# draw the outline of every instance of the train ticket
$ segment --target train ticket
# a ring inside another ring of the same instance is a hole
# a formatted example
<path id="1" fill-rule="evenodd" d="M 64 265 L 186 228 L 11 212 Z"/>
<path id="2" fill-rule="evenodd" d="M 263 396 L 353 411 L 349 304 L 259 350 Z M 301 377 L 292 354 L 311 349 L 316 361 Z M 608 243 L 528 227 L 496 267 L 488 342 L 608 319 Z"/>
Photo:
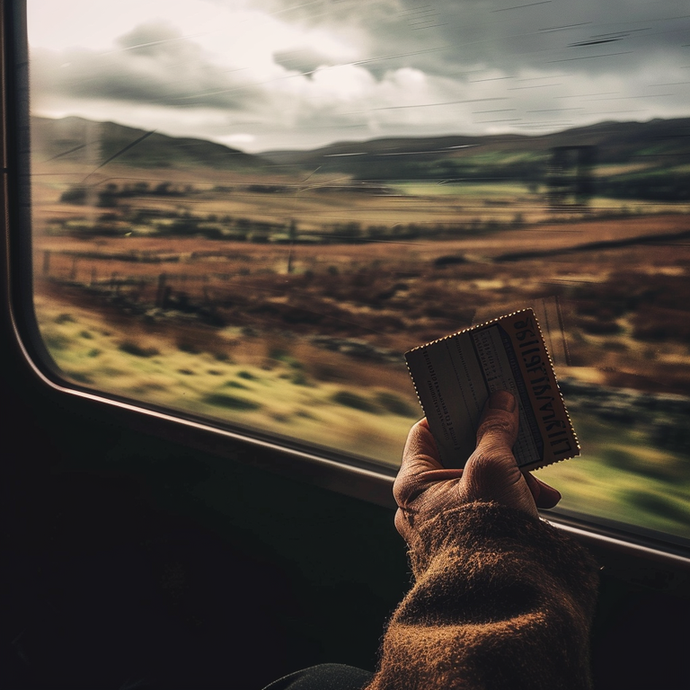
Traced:
<path id="1" fill-rule="evenodd" d="M 579 456 L 580 447 L 556 380 L 555 373 L 533 310 L 525 309 L 484 323 L 416 348 L 406 353 L 405 358 L 421 404 L 438 447 L 442 463 L 447 467 L 462 467 L 475 448 L 478 423 L 489 394 L 497 390 L 509 390 L 515 397 L 519 406 L 519 434 L 513 449 L 518 465 L 525 469 L 533 469 Z"/>

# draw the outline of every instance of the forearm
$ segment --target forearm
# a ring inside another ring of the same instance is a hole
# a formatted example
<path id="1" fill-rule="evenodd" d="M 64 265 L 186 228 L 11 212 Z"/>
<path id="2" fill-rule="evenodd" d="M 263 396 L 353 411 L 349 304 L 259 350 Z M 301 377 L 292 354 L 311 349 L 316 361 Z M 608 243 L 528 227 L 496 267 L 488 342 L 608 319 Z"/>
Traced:
<path id="1" fill-rule="evenodd" d="M 392 617 L 383 642 L 380 668 L 369 690 L 398 689 L 517 688 L 585 688 L 589 686 L 589 630 L 596 592 L 597 568 L 586 552 L 554 529 L 522 513 L 490 504 L 475 503 L 447 512 L 428 523 L 410 554 L 416 582 Z"/>

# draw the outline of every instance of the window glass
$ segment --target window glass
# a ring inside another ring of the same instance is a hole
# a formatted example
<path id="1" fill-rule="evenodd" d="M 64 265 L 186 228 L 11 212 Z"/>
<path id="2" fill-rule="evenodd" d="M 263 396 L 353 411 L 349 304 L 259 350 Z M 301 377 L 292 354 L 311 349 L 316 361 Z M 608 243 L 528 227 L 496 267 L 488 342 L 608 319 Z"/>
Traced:
<path id="1" fill-rule="evenodd" d="M 34 275 L 36 316 L 47 348 L 65 377 L 83 386 L 396 465 L 408 427 L 421 413 L 401 355 L 410 348 L 519 307 L 534 306 L 544 328 L 564 394 L 583 447 L 583 457 L 539 472 L 564 491 L 563 509 L 685 537 L 690 536 L 690 281 L 690 100 L 690 14 L 685 0 L 542 0 L 538 2 L 429 0 L 119 0 L 29 0 Z"/>

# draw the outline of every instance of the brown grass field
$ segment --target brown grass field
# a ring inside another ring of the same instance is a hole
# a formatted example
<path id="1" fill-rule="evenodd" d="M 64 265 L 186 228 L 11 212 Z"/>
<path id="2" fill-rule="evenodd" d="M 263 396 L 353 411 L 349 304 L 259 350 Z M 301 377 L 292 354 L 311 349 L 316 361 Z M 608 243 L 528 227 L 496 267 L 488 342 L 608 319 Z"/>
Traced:
<path id="1" fill-rule="evenodd" d="M 684 278 L 689 264 L 684 240 L 603 249 L 506 262 L 491 261 L 500 253 L 529 250 L 556 251 L 590 242 L 684 231 L 690 227 L 688 216 L 663 216 L 625 220 L 596 221 L 495 232 L 491 237 L 439 242 L 372 243 L 348 245 L 294 246 L 225 242 L 195 238 L 140 237 L 85 239 L 47 236 L 36 241 L 37 287 L 42 294 L 50 289 L 86 306 L 117 297 L 144 311 L 166 307 L 172 319 L 202 309 L 209 323 L 291 332 L 302 336 L 320 334 L 363 339 L 374 345 L 399 352 L 519 306 L 529 306 L 544 300 L 559 300 L 562 331 L 554 335 L 568 350 L 567 360 L 557 362 L 565 375 L 592 377 L 596 368 L 598 381 L 648 390 L 685 391 L 688 382 L 685 367 L 687 344 Z M 671 338 L 638 337 L 645 332 L 638 311 L 627 309 L 619 293 L 623 283 L 636 292 L 646 288 L 649 295 L 640 298 L 651 328 L 670 329 Z M 166 304 L 160 303 L 161 280 L 169 293 Z M 438 264 L 444 257 L 461 258 L 461 263 Z M 290 259 L 293 273 L 286 271 Z"/>

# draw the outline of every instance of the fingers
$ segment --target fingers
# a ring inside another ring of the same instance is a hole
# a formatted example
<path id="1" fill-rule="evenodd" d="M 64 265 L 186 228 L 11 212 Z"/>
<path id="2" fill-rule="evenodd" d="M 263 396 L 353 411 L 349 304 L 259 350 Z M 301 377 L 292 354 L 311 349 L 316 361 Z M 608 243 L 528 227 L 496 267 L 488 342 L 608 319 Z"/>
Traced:
<path id="1" fill-rule="evenodd" d="M 429 428 L 426 418 L 423 418 L 412 427 L 409 432 L 403 453 L 401 468 L 401 473 L 413 471 L 417 472 L 429 469 L 440 469 L 442 466 L 438 458 L 439 456 L 435 440 Z"/>
<path id="2" fill-rule="evenodd" d="M 393 486 L 393 493 L 398 505 L 403 506 L 410 502 L 420 490 L 419 475 L 425 472 L 443 469 L 438 458 L 437 446 L 429 428 L 426 417 L 415 424 L 409 432 L 403 453 L 401 466 Z"/>
<path id="3" fill-rule="evenodd" d="M 560 501 L 562 497 L 559 491 L 533 476 L 529 473 L 523 473 L 528 486 L 538 508 L 546 509 L 553 508 Z"/>
<path id="4" fill-rule="evenodd" d="M 410 429 L 405 447 L 400 470 L 394 484 L 393 493 L 400 509 L 396 517 L 396 526 L 404 538 L 418 520 L 451 506 L 477 501 L 493 501 L 538 517 L 537 508 L 550 508 L 556 505 L 561 497 L 559 492 L 518 467 L 512 448 L 518 436 L 519 411 L 516 399 L 508 391 L 497 391 L 490 396 L 479 422 L 476 449 L 463 469 L 446 469 L 440 464 L 438 449 L 425 418 Z"/>

